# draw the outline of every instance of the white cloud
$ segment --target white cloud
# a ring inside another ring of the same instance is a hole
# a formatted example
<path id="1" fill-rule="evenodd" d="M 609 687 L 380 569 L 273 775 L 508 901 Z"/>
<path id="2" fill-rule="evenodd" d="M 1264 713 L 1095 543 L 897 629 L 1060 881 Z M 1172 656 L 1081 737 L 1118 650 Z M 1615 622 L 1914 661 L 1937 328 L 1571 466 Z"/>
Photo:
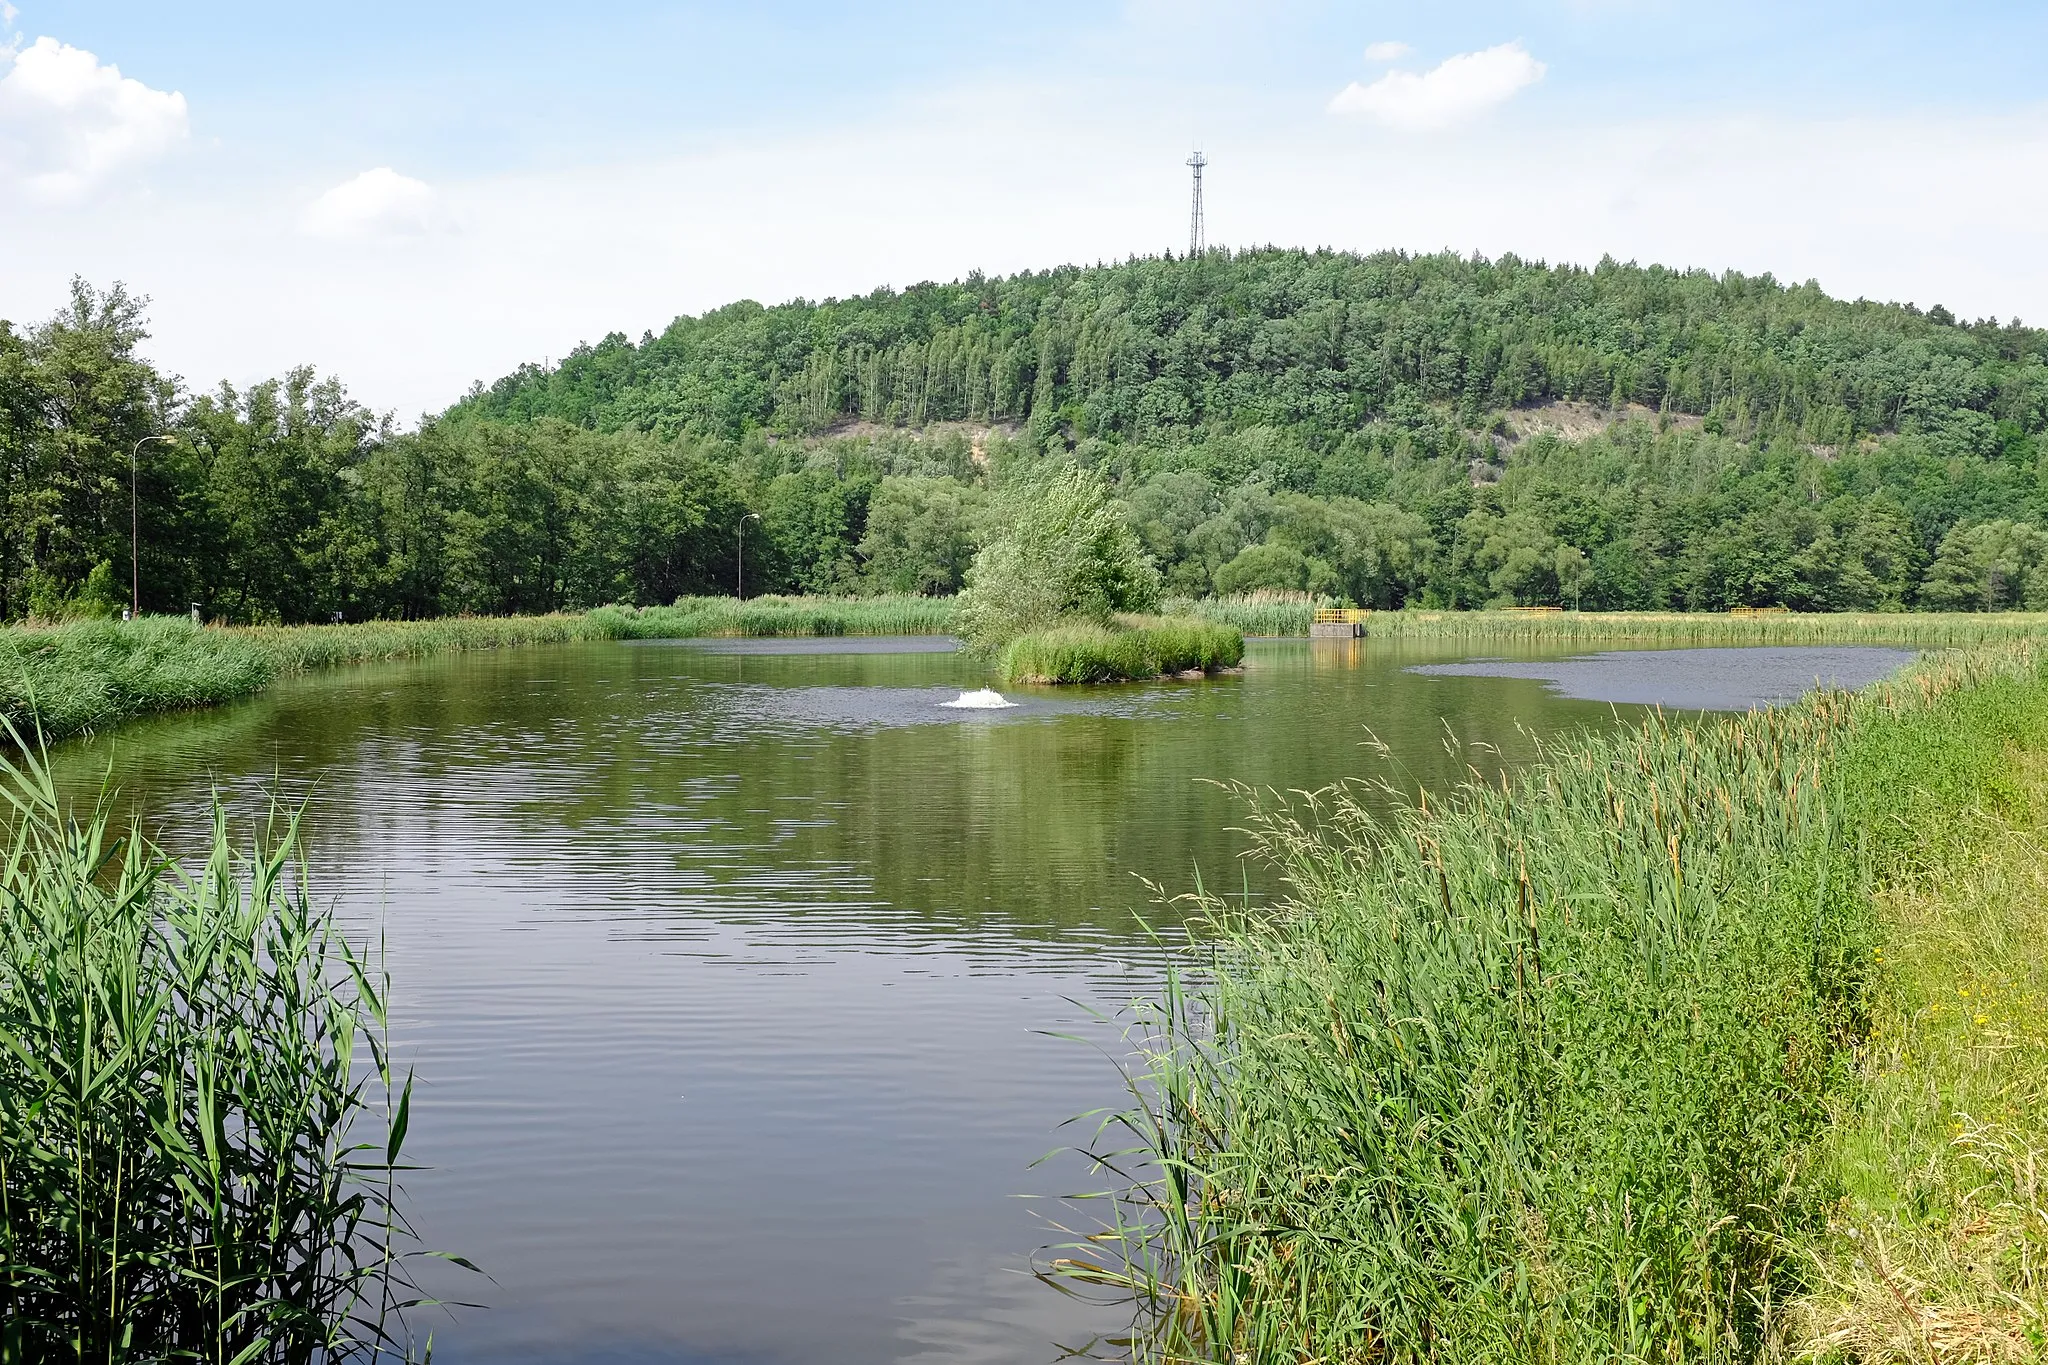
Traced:
<path id="1" fill-rule="evenodd" d="M 1364 54 L 1366 62 L 1379 64 L 1397 61 L 1410 55 L 1413 50 L 1408 43 L 1398 41 L 1381 41 L 1370 44 L 1365 50 Z"/>
<path id="2" fill-rule="evenodd" d="M 424 182 L 398 173 L 390 167 L 379 167 L 364 172 L 326 191 L 306 209 L 299 226 L 309 235 L 334 240 L 368 240 L 424 235 L 435 225 L 438 205 L 434 190 Z"/>
<path id="3" fill-rule="evenodd" d="M 1471 120 L 1543 78 L 1546 68 L 1517 41 L 1484 50 L 1453 56 L 1426 73 L 1392 70 L 1368 86 L 1353 82 L 1331 100 L 1329 108 L 1332 113 L 1365 115 L 1389 126 L 1412 129 L 1442 128 Z"/>
<path id="4" fill-rule="evenodd" d="M 99 62 L 93 53 L 41 36 L 27 49 L 11 54 L 0 52 L 7 73 L 0 80 L 0 183 L 17 182 L 39 201 L 76 200 L 122 168 L 161 154 L 188 137 L 188 109 L 182 93 L 157 91 Z"/>

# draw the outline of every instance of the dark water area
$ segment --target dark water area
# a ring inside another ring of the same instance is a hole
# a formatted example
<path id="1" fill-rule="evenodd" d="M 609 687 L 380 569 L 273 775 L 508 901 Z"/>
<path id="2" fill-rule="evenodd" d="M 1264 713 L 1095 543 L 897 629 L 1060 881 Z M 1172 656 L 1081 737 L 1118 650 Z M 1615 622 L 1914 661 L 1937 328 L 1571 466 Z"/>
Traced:
<path id="1" fill-rule="evenodd" d="M 1536 736 L 1642 715 L 1613 701 L 1691 706 L 1748 695 L 1726 678 L 1856 677 L 1840 651 L 1686 651 L 1676 667 L 1628 653 L 1566 660 L 1559 651 L 1475 663 L 1470 647 L 1255 641 L 1242 674 L 1193 683 L 1007 692 L 1016 708 L 981 712 L 940 705 L 988 682 L 974 661 L 927 639 L 559 646 L 324 672 L 227 708 L 142 722 L 60 752 L 62 778 L 77 793 L 110 778 L 174 850 L 202 837 L 213 792 L 247 815 L 275 794 L 305 805 L 314 884 L 353 930 L 385 936 L 401 1060 L 417 1067 L 411 1213 L 428 1244 L 474 1258 L 493 1278 L 436 1274 L 431 1287 L 490 1307 L 425 1318 L 444 1362 L 1043 1362 L 1127 1323 L 1127 1312 L 1076 1304 L 1030 1278 L 1033 1252 L 1058 1240 L 1056 1196 L 1102 1185 L 1077 1157 L 1037 1158 L 1087 1137 L 1071 1117 L 1121 1103 L 1116 1012 L 1158 985 L 1163 952 L 1138 917 L 1173 926 L 1143 884 L 1264 889 L 1241 862 L 1234 800 L 1206 778 L 1298 789 L 1367 776 L 1436 790 L 1528 760 Z"/>
<path id="2" fill-rule="evenodd" d="M 1818 686 L 1855 690 L 1892 675 L 1915 657 L 1915 652 L 1891 647 L 1839 646 L 1831 647 L 1755 647 L 1612 651 L 1548 660 L 1488 658 L 1415 665 L 1408 671 L 1426 676 L 1515 678 L 1543 682 L 1553 694 L 1574 699 L 1663 707 L 1668 710 L 1744 710 L 1789 702 Z"/>

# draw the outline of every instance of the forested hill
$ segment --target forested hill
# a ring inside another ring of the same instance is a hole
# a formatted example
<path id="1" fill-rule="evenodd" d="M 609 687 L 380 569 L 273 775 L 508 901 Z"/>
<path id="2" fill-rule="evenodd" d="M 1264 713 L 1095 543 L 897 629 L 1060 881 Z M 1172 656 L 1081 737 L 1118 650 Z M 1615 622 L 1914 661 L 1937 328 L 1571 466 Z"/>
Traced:
<path id="1" fill-rule="evenodd" d="M 1943 309 L 1833 300 L 1815 285 L 1603 262 L 1594 269 L 1472 258 L 1264 250 L 967 280 L 820 304 L 734 304 L 633 343 L 616 334 L 549 367 L 529 366 L 464 400 L 463 409 L 500 419 L 559 418 L 580 426 L 739 438 L 751 429 L 816 433 L 848 419 L 919 427 L 933 421 L 1030 422 L 1035 436 L 1178 442 L 1201 429 L 1275 427 L 1326 450 L 1375 423 L 1432 433 L 1447 422 L 1480 430 L 1497 411 L 1558 399 L 1700 416 L 1714 429 L 1766 441 L 1781 435 L 1836 448 L 1866 434 L 1923 433 L 1940 454 L 1993 458 L 2048 417 L 2048 332 L 1991 320 L 1960 324 Z"/>
<path id="2" fill-rule="evenodd" d="M 749 590 L 954 592 L 988 533 L 1003 484 L 1074 463 L 1103 474 L 1174 592 L 1311 591 L 1375 607 L 1552 604 L 1605 608 L 2048 608 L 2048 336 L 2010 321 L 1959 322 L 1941 309 L 1834 300 L 1810 285 L 1603 263 L 1592 270 L 1499 261 L 1269 250 L 960 281 L 819 304 L 735 304 L 631 343 L 617 336 L 476 390 L 416 432 L 397 432 L 312 371 L 195 394 L 143 361 L 144 300 L 80 283 L 58 316 L 0 333 L 0 617 L 117 610 L 128 594 L 130 457 L 137 452 L 142 604 L 252 621 L 544 611 L 732 588 L 743 526 Z"/>

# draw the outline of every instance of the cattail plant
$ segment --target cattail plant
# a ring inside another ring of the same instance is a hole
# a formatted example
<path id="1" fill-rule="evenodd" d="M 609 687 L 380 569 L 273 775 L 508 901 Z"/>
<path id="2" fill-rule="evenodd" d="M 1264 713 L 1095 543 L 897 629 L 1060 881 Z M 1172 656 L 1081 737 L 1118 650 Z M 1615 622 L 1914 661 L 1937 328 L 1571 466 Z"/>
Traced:
<path id="1" fill-rule="evenodd" d="M 1100 1232 L 1059 1250 L 1050 1278 L 1131 1295 L 1140 1309 L 1132 1354 L 1157 1362 L 1440 1362 L 1749 1361 L 1768 1355 L 1805 1268 L 1793 1249 L 1822 1234 L 1839 1194 L 1826 1146 L 1831 1116 L 1854 1096 L 1856 1050 L 1868 1035 L 1879 926 L 1871 885 L 1907 864 L 1889 845 L 1897 802 L 1934 780 L 1941 754 L 1877 781 L 1868 760 L 1903 716 L 2001 676 L 2039 677 L 2042 652 L 2020 644 L 1940 658 L 1861 696 L 1825 691 L 1795 706 L 1682 725 L 1658 715 L 1630 730 L 1565 737 L 1520 775 L 1408 807 L 1350 786 L 1290 797 L 1240 788 L 1257 852 L 1285 874 L 1290 894 L 1263 910 L 1197 894 L 1212 958 L 1149 1007 L 1130 1109 L 1107 1123 L 1095 1155 L 1114 1176 Z"/>

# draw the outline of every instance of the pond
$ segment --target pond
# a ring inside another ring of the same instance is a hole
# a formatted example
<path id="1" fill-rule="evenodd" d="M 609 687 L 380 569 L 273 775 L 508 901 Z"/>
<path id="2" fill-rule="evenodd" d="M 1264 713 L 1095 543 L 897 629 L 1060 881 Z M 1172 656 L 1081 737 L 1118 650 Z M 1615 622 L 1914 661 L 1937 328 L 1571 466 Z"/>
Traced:
<path id="1" fill-rule="evenodd" d="M 1061 1240 L 1059 1196 L 1103 1183 L 1075 1156 L 1040 1157 L 1088 1138 L 1072 1117 L 1120 1104 L 1118 1010 L 1157 985 L 1163 952 L 1138 917 L 1171 927 L 1145 883 L 1259 893 L 1265 882 L 1240 861 L 1234 799 L 1212 779 L 1300 790 L 1355 776 L 1435 789 L 1529 759 L 1537 736 L 1635 718 L 1644 703 L 1737 707 L 1796 693 L 1817 676 L 1858 686 L 1910 657 L 1893 650 L 1668 651 L 1475 659 L 1473 647 L 1253 641 L 1242 674 L 1195 683 L 1011 693 L 1012 709 L 942 707 L 986 677 L 942 642 L 865 640 L 561 646 L 344 670 L 299 679 L 231 708 L 145 721 L 61 751 L 61 773 L 75 792 L 110 778 L 174 848 L 190 845 L 215 790 L 246 814 L 273 792 L 306 805 L 315 887 L 354 929 L 385 936 L 402 1058 L 418 1068 L 410 1207 L 427 1244 L 470 1256 L 491 1278 L 435 1277 L 434 1288 L 490 1306 L 429 1320 L 443 1362 L 1046 1362 L 1129 1319 L 1061 1296 L 1030 1277 L 1033 1252 Z"/>

